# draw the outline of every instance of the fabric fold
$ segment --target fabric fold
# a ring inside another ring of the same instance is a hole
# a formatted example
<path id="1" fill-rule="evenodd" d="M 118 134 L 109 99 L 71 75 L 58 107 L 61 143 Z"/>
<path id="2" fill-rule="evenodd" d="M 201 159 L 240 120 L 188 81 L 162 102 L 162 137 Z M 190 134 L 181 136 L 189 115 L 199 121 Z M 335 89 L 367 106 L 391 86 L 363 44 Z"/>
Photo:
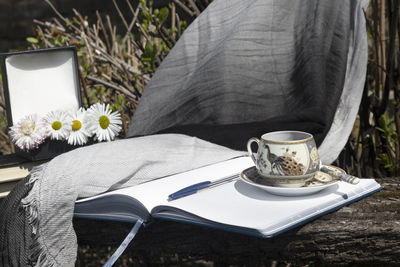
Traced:
<path id="1" fill-rule="evenodd" d="M 323 163 L 330 163 L 335 160 L 346 143 L 356 117 L 365 81 L 367 56 L 367 37 L 364 14 L 369 0 L 334 1 L 328 0 L 254 0 L 250 1 L 234 0 L 215 0 L 208 7 L 187 29 L 164 60 L 146 87 L 129 129 L 130 137 L 158 133 L 177 133 L 188 134 L 235 149 L 244 150 L 246 141 L 251 137 L 278 130 L 297 130 L 311 132 L 315 137 Z"/>
<path id="2" fill-rule="evenodd" d="M 72 222 L 75 201 L 80 198 L 89 197 L 108 191 L 135 185 L 222 161 L 245 155 L 246 152 L 237 151 L 207 142 L 194 137 L 176 134 L 163 134 L 122 140 L 83 147 L 61 155 L 45 164 L 33 169 L 25 186 L 31 187 L 29 192 L 22 200 L 17 198 L 14 205 L 18 205 L 20 200 L 25 213 L 25 219 L 29 227 L 30 237 L 26 240 L 29 245 L 26 262 L 40 266 L 74 266 L 77 253 L 77 241 Z M 1 251 L 3 261 L 12 257 L 12 250 L 19 249 L 10 244 L 6 251 Z M 6 223 L 13 218 L 4 218 Z M 17 231 L 23 231 L 23 229 L 13 229 Z"/>

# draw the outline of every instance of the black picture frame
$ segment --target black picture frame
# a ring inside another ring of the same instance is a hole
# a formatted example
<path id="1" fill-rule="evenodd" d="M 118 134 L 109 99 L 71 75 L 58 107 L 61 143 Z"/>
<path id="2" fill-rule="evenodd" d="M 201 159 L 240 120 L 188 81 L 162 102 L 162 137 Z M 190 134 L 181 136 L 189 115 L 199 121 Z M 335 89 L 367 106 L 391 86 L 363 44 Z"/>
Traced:
<path id="1" fill-rule="evenodd" d="M 75 84 L 77 100 L 80 107 L 83 106 L 81 91 L 80 76 L 79 65 L 77 54 L 77 50 L 75 46 L 67 46 L 63 47 L 48 48 L 13 52 L 1 53 L 0 56 L 0 60 L 2 79 L 6 109 L 8 126 L 11 127 L 13 123 L 13 118 L 10 97 L 10 91 L 7 74 L 6 61 L 8 57 L 16 55 L 30 54 L 37 53 L 37 54 L 44 53 L 56 53 L 62 51 L 72 51 L 74 71 L 73 72 Z M 22 151 L 17 148 L 17 155 L 32 161 L 47 160 L 78 147 L 69 145 L 67 143 L 54 140 L 46 140 L 39 148 L 29 152 Z"/>
<path id="2" fill-rule="evenodd" d="M 76 92 L 80 106 L 83 106 L 81 91 L 80 76 L 78 59 L 77 54 L 77 50 L 75 46 L 65 46 L 67 47 L 43 48 L 45 49 L 30 50 L 13 52 L 1 53 L 0 56 L 1 60 L 1 64 L 2 80 L 6 107 L 7 111 L 7 116 L 8 126 L 11 127 L 12 125 L 12 116 L 10 99 L 6 65 L 6 59 L 11 56 L 24 54 L 43 53 L 48 53 L 62 51 L 66 51 L 70 50 L 73 52 L 74 68 L 75 68 L 74 75 L 76 76 L 75 80 L 77 92 Z"/>

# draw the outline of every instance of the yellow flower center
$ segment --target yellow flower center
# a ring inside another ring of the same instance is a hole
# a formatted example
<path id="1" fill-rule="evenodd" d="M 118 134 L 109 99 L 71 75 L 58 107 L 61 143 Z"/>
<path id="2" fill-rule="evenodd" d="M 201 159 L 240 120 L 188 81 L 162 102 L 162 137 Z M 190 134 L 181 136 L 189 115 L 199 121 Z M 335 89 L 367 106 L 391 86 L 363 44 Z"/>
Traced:
<path id="1" fill-rule="evenodd" d="M 80 121 L 78 120 L 73 120 L 72 123 L 72 130 L 75 131 L 79 131 L 77 130 L 81 129 L 82 125 Z"/>
<path id="2" fill-rule="evenodd" d="M 101 128 L 104 129 L 108 128 L 108 127 L 110 123 L 110 121 L 108 117 L 104 115 L 103 115 L 99 117 L 99 123 Z"/>
<path id="3" fill-rule="evenodd" d="M 31 122 L 25 122 L 23 123 L 22 123 L 20 128 L 22 133 L 26 136 L 28 136 L 32 134 L 34 132 L 35 128 L 35 124 Z"/>
<path id="4" fill-rule="evenodd" d="M 55 130 L 59 130 L 62 126 L 62 123 L 59 121 L 54 121 L 52 124 L 52 128 Z"/>

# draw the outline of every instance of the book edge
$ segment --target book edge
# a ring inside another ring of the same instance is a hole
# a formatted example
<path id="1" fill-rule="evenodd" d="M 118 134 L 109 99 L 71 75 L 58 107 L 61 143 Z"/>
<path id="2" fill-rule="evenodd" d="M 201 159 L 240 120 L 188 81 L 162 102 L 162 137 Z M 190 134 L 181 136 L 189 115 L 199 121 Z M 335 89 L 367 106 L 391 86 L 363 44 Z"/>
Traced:
<path id="1" fill-rule="evenodd" d="M 203 226 L 221 230 L 224 230 L 237 233 L 264 238 L 271 238 L 278 235 L 302 225 L 303 225 L 322 216 L 330 213 L 353 203 L 371 195 L 382 190 L 382 187 L 374 180 L 375 184 L 370 190 L 364 191 L 362 193 L 356 194 L 343 202 L 340 202 L 335 205 L 331 205 L 323 209 L 323 211 L 319 211 L 312 213 L 305 217 L 303 217 L 290 223 L 268 232 L 263 232 L 263 229 L 248 228 L 244 227 L 225 224 L 219 223 L 214 221 L 208 220 L 191 213 L 181 210 L 185 213 L 191 215 L 187 219 L 172 217 L 164 216 L 151 213 L 153 218 L 158 219 L 180 222 Z M 200 218 L 196 221 L 190 219 Z M 175 207 L 171 211 L 177 210 Z"/>
<path id="2" fill-rule="evenodd" d="M 349 205 L 371 195 L 382 190 L 382 187 L 375 181 L 376 184 L 370 190 L 364 191 L 362 193 L 356 194 L 343 202 L 336 203 L 335 205 L 328 206 L 321 211 L 315 212 L 306 217 L 296 220 L 289 224 L 286 224 L 286 226 L 279 228 L 281 230 L 267 232 L 262 234 L 264 238 L 269 238 L 273 237 L 290 230 L 299 226 L 305 224 L 322 216 L 330 213 L 340 209 L 341 208 Z"/>

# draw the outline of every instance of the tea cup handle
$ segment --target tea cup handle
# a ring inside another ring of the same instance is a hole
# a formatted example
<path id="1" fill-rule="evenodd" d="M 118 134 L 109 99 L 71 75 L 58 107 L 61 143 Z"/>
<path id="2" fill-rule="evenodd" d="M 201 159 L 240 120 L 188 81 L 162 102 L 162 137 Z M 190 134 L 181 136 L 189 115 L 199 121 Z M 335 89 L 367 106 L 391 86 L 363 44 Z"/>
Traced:
<path id="1" fill-rule="evenodd" d="M 260 139 L 255 137 L 253 137 L 249 139 L 247 143 L 247 148 L 249 155 L 253 161 L 256 166 L 257 166 L 256 159 L 251 148 L 251 144 L 254 142 L 256 142 L 258 146 L 259 145 Z"/>

